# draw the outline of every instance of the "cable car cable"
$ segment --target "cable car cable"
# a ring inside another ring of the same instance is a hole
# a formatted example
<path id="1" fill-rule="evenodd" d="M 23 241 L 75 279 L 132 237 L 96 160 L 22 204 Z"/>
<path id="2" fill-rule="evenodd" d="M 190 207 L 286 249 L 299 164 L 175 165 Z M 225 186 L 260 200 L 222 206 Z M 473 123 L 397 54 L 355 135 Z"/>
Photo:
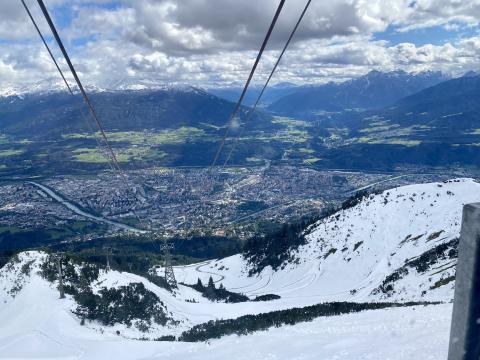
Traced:
<path id="1" fill-rule="evenodd" d="M 251 81 L 262 56 L 268 42 L 284 5 L 285 0 L 281 0 L 279 4 L 260 49 L 250 73 L 246 83 L 245 84 L 240 97 L 236 104 L 228 122 L 222 139 L 220 143 L 210 168 L 214 167 L 221 153 L 223 148 L 231 126 L 238 111 L 242 103 Z"/>
<path id="2" fill-rule="evenodd" d="M 269 76 L 258 97 L 254 105 L 250 110 L 246 118 L 245 123 L 240 133 L 235 139 L 235 141 L 230 150 L 224 162 L 223 167 L 225 167 L 230 159 L 234 151 L 239 140 L 245 131 L 246 125 L 253 115 L 262 97 L 272 78 L 290 43 L 306 13 L 309 7 L 312 0 L 308 0 L 308 1 L 298 20 L 287 41 L 274 66 Z"/>
<path id="3" fill-rule="evenodd" d="M 78 76 L 76 71 L 64 46 L 62 41 L 52 20 L 49 13 L 42 0 L 37 0 L 40 7 L 59 47 L 67 63 L 81 93 L 89 109 L 91 114 L 95 121 L 112 157 L 112 159 L 116 166 L 119 171 L 121 171 L 121 168 L 118 162 L 115 154 L 112 148 L 109 143 L 101 122 L 100 121 L 86 92 Z"/>

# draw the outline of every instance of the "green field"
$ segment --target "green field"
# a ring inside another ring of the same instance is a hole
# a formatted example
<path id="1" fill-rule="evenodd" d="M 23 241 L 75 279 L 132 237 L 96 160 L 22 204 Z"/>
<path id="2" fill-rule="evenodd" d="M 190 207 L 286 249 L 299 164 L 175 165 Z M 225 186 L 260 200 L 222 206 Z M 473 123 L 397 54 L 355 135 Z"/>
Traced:
<path id="1" fill-rule="evenodd" d="M 161 151 L 145 146 L 132 146 L 132 147 L 116 149 L 114 151 L 118 162 L 126 163 L 127 162 L 139 160 L 158 160 L 167 156 L 166 152 Z M 72 151 L 74 155 L 73 156 L 75 160 L 81 162 L 103 164 L 109 161 L 108 157 L 95 148 L 80 148 Z"/>
<path id="2" fill-rule="evenodd" d="M 190 141 L 194 141 L 204 137 L 206 134 L 204 130 L 193 127 L 181 127 L 177 129 L 170 129 L 154 132 L 145 130 L 145 131 L 110 132 L 105 133 L 110 142 L 116 142 L 129 143 L 133 145 L 143 145 L 147 144 L 154 145 L 164 145 L 181 144 Z M 89 139 L 100 138 L 100 134 L 98 132 L 94 134 L 78 133 L 68 134 L 61 136 L 65 139 Z"/>

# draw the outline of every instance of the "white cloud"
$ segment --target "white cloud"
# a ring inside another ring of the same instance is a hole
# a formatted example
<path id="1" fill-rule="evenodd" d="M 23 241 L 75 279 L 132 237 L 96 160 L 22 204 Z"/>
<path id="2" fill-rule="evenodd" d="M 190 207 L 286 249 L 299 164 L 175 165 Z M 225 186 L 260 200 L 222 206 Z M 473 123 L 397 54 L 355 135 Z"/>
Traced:
<path id="1" fill-rule="evenodd" d="M 227 0 L 122 0 L 115 6 L 107 6 L 114 0 L 48 0 L 47 5 L 51 9 L 57 24 L 63 24 L 59 10 L 66 6 L 72 11 L 73 20 L 60 30 L 75 64 L 86 84 L 108 85 L 125 78 L 147 78 L 160 82 L 178 82 L 207 85 L 242 81 L 246 78 L 279 0 L 245 1 Z M 380 70 L 404 69 L 408 71 L 441 70 L 458 74 L 476 68 L 480 47 L 480 37 L 473 36 L 439 45 L 428 44 L 421 46 L 409 43 L 391 45 L 387 42 L 375 40 L 372 34 L 394 27 L 403 30 L 440 25 L 453 30 L 467 26 L 475 26 L 480 15 L 480 0 L 332 0 L 328 1 L 314 1 L 274 80 L 310 83 L 349 78 L 363 74 L 374 68 Z M 0 41 L 6 42 L 0 55 L 0 83 L 24 84 L 58 76 L 18 1 L 7 1 L 0 15 Z M 286 5 L 254 81 L 262 82 L 266 77 L 297 18 L 307 0 L 289 0 Z M 46 33 L 47 29 L 33 0 L 29 0 L 32 10 Z"/>
<path id="2" fill-rule="evenodd" d="M 480 14 L 480 1 L 476 0 L 416 0 L 412 2 L 412 10 L 409 16 L 405 21 L 404 31 L 416 28 L 422 28 L 448 24 L 449 23 L 456 22 L 471 25 L 471 26 L 479 24 Z"/>

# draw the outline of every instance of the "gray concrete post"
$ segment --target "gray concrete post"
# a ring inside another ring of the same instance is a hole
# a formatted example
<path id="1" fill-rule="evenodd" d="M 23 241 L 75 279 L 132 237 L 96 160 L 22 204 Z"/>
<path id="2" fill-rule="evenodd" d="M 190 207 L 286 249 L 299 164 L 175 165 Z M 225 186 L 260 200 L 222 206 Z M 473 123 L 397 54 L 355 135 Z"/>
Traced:
<path id="1" fill-rule="evenodd" d="M 456 270 L 456 279 L 452 320 L 448 358 L 450 360 L 480 360 L 480 203 L 464 205 L 460 240 L 458 252 L 458 262 Z"/>

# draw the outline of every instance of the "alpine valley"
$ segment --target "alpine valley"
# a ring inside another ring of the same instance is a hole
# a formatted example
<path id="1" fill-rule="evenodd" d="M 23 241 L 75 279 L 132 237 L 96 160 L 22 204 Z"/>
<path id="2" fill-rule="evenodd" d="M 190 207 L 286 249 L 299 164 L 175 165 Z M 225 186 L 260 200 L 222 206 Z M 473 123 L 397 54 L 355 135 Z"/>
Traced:
<path id="1" fill-rule="evenodd" d="M 271 359 L 318 359 L 319 349 L 323 359 L 446 359 L 463 205 L 480 201 L 480 124 L 478 99 L 480 78 L 475 72 L 453 78 L 439 72 L 371 72 L 355 79 L 312 86 L 281 83 L 270 88 L 252 117 L 249 109 L 261 88 L 254 87 L 230 127 L 226 127 L 241 88 L 236 85 L 203 89 L 184 85 L 157 85 L 147 80 L 119 82 L 108 88 L 87 88 L 117 159 L 120 171 L 112 165 L 109 150 L 76 92 L 74 97 L 50 82 L 19 90 L 4 88 L 0 104 L 0 358 L 95 359 L 225 359 Z M 214 167 L 212 161 L 223 138 L 226 146 Z M 171 262 L 177 286 L 167 279 Z"/>

